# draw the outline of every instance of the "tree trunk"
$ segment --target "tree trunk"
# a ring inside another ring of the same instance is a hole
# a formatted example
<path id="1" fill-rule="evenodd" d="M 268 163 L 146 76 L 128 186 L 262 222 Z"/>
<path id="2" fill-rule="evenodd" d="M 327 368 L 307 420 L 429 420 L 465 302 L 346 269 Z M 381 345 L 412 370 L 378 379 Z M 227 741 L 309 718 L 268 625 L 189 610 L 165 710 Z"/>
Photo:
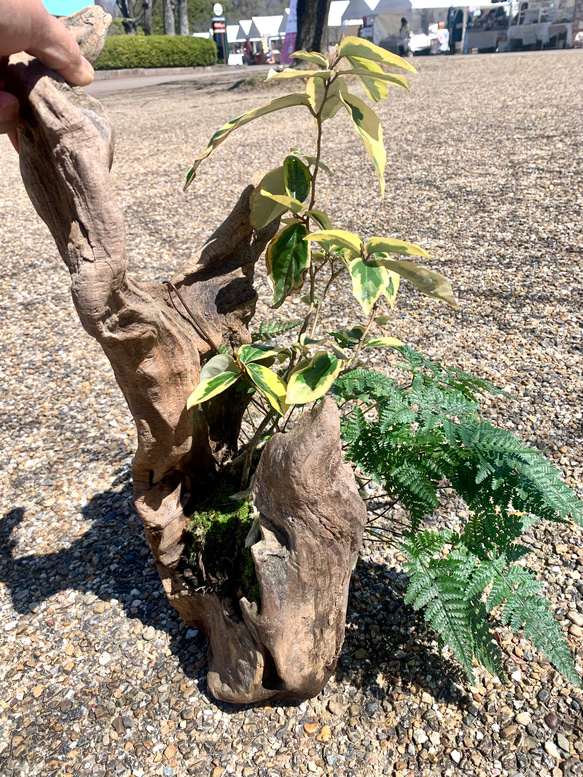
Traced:
<path id="1" fill-rule="evenodd" d="M 164 34 L 171 36 L 175 36 L 175 18 L 174 14 L 175 8 L 174 0 L 163 0 Z"/>
<path id="2" fill-rule="evenodd" d="M 188 0 L 178 0 L 178 18 L 179 36 L 189 36 L 188 6 Z"/>
<path id="3" fill-rule="evenodd" d="M 233 463 L 247 395 L 232 390 L 187 412 L 186 400 L 199 381 L 201 365 L 223 344 L 230 352 L 251 340 L 247 327 L 255 311 L 254 265 L 277 228 L 277 220 L 257 233 L 249 223 L 250 186 L 245 190 L 231 213 L 196 256 L 187 259 L 170 283 L 137 283 L 126 272 L 125 226 L 108 176 L 113 157 L 113 131 L 101 105 L 79 89 L 74 89 L 25 53 L 10 59 L 6 87 L 20 98 L 24 117 L 19 128 L 21 170 L 26 189 L 39 215 L 45 221 L 70 272 L 73 301 L 84 328 L 100 343 L 110 362 L 136 423 L 139 443 L 132 470 L 135 502 L 167 596 L 186 622 L 204 631 L 210 640 L 208 686 L 215 697 L 231 702 L 302 699 L 318 694 L 335 666 L 342 645 L 350 574 L 360 546 L 366 513 L 349 467 L 342 462 L 337 405 L 327 398 L 307 413 L 290 433 L 274 435 L 263 451 L 253 483 L 257 535 L 249 539 L 261 602 L 251 602 L 233 580 L 227 591 L 194 585 L 185 557 L 188 518 Z M 68 21 L 89 61 L 98 57 L 108 28 L 100 8 L 91 6 Z"/>
<path id="4" fill-rule="evenodd" d="M 142 6 L 142 10 L 143 18 L 142 25 L 146 36 L 150 36 L 153 34 L 152 21 L 152 17 L 153 7 L 156 1 L 157 0 L 144 0 Z"/>
<path id="5" fill-rule="evenodd" d="M 331 0 L 298 0 L 297 9 L 297 27 L 296 50 L 318 51 L 326 53 L 328 44 L 328 17 Z"/>

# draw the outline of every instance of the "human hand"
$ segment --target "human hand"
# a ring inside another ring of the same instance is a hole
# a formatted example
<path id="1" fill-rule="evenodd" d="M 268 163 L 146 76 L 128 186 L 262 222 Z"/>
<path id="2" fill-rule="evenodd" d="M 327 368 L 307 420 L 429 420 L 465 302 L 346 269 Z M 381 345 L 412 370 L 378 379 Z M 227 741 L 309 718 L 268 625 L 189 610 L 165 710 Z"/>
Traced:
<path id="1" fill-rule="evenodd" d="M 9 55 L 25 51 L 41 60 L 46 66 L 59 72 L 66 80 L 75 85 L 86 86 L 93 81 L 93 68 L 82 55 L 78 45 L 70 33 L 60 21 L 48 13 L 40 0 L 0 0 L 0 133 L 11 133 L 15 130 L 19 120 L 19 103 L 15 96 L 2 90 L 3 86 L 2 69 Z"/>

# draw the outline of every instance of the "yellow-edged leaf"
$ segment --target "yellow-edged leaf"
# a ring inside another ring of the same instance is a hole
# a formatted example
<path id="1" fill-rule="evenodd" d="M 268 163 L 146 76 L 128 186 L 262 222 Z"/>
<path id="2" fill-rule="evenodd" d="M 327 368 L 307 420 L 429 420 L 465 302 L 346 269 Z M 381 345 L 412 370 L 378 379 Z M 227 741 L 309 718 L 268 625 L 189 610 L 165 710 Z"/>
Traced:
<path id="1" fill-rule="evenodd" d="M 306 71 L 294 69 L 285 69 L 279 72 L 271 68 L 265 81 L 297 79 L 298 78 L 316 78 L 327 79 L 333 72 L 329 70 L 318 70 Z"/>
<path id="2" fill-rule="evenodd" d="M 288 383 L 286 400 L 288 404 L 304 404 L 321 398 L 329 389 L 341 370 L 344 362 L 331 353 L 324 351 L 318 351 L 310 361 L 301 362 L 291 375 Z"/>
<path id="3" fill-rule="evenodd" d="M 273 307 L 279 307 L 291 292 L 302 287 L 306 273 L 309 269 L 310 255 L 305 239 L 307 232 L 306 227 L 299 222 L 285 227 L 275 236 L 268 246 L 266 253 L 266 266 L 274 291 Z"/>
<path id="4" fill-rule="evenodd" d="M 284 179 L 286 190 L 286 194 L 290 197 L 294 198 L 300 202 L 304 202 L 307 198 L 310 190 L 311 182 L 311 175 L 308 166 L 300 159 L 294 155 L 288 155 L 284 161 Z"/>
<path id="5" fill-rule="evenodd" d="M 344 230 L 322 230 L 309 234 L 305 239 L 308 241 L 323 242 L 333 246 L 350 249 L 360 255 L 361 251 L 361 239 L 356 235 Z"/>
<path id="6" fill-rule="evenodd" d="M 250 222 L 254 229 L 259 230 L 264 227 L 287 210 L 286 206 L 262 195 L 260 191 L 265 190 L 271 194 L 282 195 L 286 194 L 284 175 L 284 168 L 281 166 L 266 174 L 259 184 L 250 195 L 250 212 L 251 210 Z"/>
<path id="7" fill-rule="evenodd" d="M 379 65 L 380 72 L 371 72 L 367 67 L 356 67 L 352 70 L 342 71 L 343 76 L 357 76 L 363 85 L 368 97 L 376 103 L 388 96 L 388 85 L 392 84 L 409 90 L 409 85 L 406 77 L 398 75 L 384 73 Z M 351 58 L 351 62 L 356 61 L 357 58 Z M 376 65 L 376 63 L 370 62 L 369 65 Z"/>
<path id="8" fill-rule="evenodd" d="M 282 415 L 284 415 L 288 408 L 286 401 L 287 386 L 281 377 L 265 366 L 253 362 L 246 364 L 245 368 L 249 376 L 254 384 L 261 393 L 269 402 L 274 409 Z"/>
<path id="9" fill-rule="evenodd" d="M 272 194 L 265 190 L 261 190 L 260 195 L 265 198 L 270 199 L 290 210 L 294 213 L 300 213 L 304 208 L 303 203 L 292 197 L 285 195 Z"/>
<path id="10" fill-rule="evenodd" d="M 317 64 L 324 68 L 329 68 L 329 61 L 325 56 L 318 52 L 308 52 L 303 50 L 299 50 L 292 53 L 291 58 L 297 59 L 309 62 L 313 64 Z"/>
<path id="11" fill-rule="evenodd" d="M 356 258 L 348 263 L 348 269 L 351 277 L 353 294 L 367 316 L 381 295 L 385 295 L 392 306 L 397 293 L 399 282 L 399 276 L 383 267 L 365 263 L 361 258 Z"/>
<path id="12" fill-rule="evenodd" d="M 358 57 L 376 62 L 392 65 L 416 73 L 416 69 L 408 62 L 404 59 L 384 49 L 377 46 L 365 39 L 352 36 L 348 36 L 342 39 L 337 52 L 339 57 Z"/>
<path id="13" fill-rule="evenodd" d="M 422 248 L 418 245 L 398 240 L 386 238 L 372 238 L 366 242 L 365 250 L 367 254 L 386 253 L 392 253 L 430 258 L 429 254 Z"/>
<path id="14" fill-rule="evenodd" d="M 357 132 L 362 138 L 366 149 L 375 167 L 381 190 L 381 195 L 384 196 L 385 187 L 384 174 L 386 163 L 386 152 L 383 141 L 382 127 L 376 113 L 363 101 L 348 93 L 343 93 L 340 98 L 346 107 L 353 121 L 354 126 Z"/>
<path id="15" fill-rule="evenodd" d="M 311 106 L 315 113 L 321 113 L 321 120 L 324 121 L 333 117 L 343 105 L 339 95 L 347 92 L 347 86 L 341 78 L 337 78 L 329 85 L 327 94 L 325 91 L 325 85 L 321 79 L 309 79 L 306 85 L 306 94 L 309 100 Z M 327 100 L 323 103 L 325 93 Z"/>
<path id="16" fill-rule="evenodd" d="M 296 93 L 277 98 L 269 103 L 239 116 L 223 125 L 211 138 L 204 152 L 193 164 L 187 173 L 184 188 L 185 190 L 191 184 L 195 177 L 197 169 L 203 160 L 210 155 L 213 150 L 225 140 L 231 132 L 257 118 L 282 109 L 302 105 L 309 105 L 308 98 L 303 94 Z"/>
<path id="17" fill-rule="evenodd" d="M 187 402 L 187 409 L 206 401 L 223 392 L 237 381 L 241 375 L 241 371 L 232 358 L 222 354 L 218 354 L 229 360 L 227 369 L 216 374 L 212 374 L 213 370 L 207 371 L 206 375 L 203 379 L 203 371 L 201 371 L 201 381 L 194 391 L 189 396 Z"/>
<path id="18" fill-rule="evenodd" d="M 241 345 L 238 351 L 238 356 L 242 364 L 246 365 L 250 363 L 266 359 L 279 357 L 280 354 L 287 350 L 284 348 L 274 347 L 266 345 L 251 344 Z"/>
<path id="19" fill-rule="evenodd" d="M 399 261 L 381 257 L 375 257 L 374 262 L 369 262 L 372 264 L 381 265 L 410 281 L 425 295 L 441 300 L 453 307 L 458 308 L 450 283 L 445 277 L 436 272 L 407 261 Z"/>
<path id="20" fill-rule="evenodd" d="M 404 343 L 398 339 L 393 337 L 377 337 L 369 339 L 365 342 L 364 346 L 365 348 L 380 347 L 399 347 L 404 346 Z"/>
<path id="21" fill-rule="evenodd" d="M 332 230 L 332 224 L 328 216 L 322 211 L 317 209 L 314 209 L 307 212 L 307 215 L 314 219 L 322 228 L 324 230 Z"/>

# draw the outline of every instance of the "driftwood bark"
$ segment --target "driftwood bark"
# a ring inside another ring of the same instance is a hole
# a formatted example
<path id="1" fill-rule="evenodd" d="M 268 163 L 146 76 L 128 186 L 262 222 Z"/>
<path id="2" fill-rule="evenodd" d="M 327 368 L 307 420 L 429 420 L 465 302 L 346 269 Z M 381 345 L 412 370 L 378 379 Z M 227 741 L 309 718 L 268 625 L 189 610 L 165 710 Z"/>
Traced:
<path id="1" fill-rule="evenodd" d="M 349 578 L 362 537 L 366 513 L 350 469 L 342 461 L 336 404 L 326 400 L 306 414 L 293 432 L 273 437 L 265 448 L 254 481 L 254 499 L 258 509 L 261 539 L 252 548 L 261 597 L 260 604 L 219 598 L 216 592 L 198 592 L 180 572 L 188 510 L 209 491 L 222 467 L 234 457 L 246 400 L 232 391 L 188 412 L 185 400 L 198 383 L 201 366 L 223 343 L 230 351 L 251 340 L 247 326 L 255 310 L 254 266 L 277 227 L 276 222 L 256 233 L 249 223 L 249 186 L 231 213 L 196 256 L 188 259 L 168 284 L 135 282 L 126 272 L 125 227 L 109 178 L 114 143 L 112 126 L 99 103 L 24 54 L 11 58 L 6 87 L 19 96 L 24 111 L 19 134 L 22 179 L 35 208 L 49 228 L 70 274 L 72 297 L 83 327 L 99 342 L 111 364 L 137 426 L 138 446 L 132 470 L 135 501 L 168 598 L 186 622 L 204 630 L 210 641 L 208 687 L 215 697 L 233 702 L 307 698 L 318 693 L 333 670 L 342 644 Z M 110 18 L 95 6 L 69 19 L 86 57 L 94 62 L 99 54 Z"/>

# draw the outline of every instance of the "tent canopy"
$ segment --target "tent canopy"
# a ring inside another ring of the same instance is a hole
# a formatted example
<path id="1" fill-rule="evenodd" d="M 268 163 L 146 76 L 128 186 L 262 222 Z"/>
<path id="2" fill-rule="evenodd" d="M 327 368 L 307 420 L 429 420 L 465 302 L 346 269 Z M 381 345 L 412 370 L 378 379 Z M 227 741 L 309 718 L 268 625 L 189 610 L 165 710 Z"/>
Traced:
<path id="1" fill-rule="evenodd" d="M 349 20 L 362 20 L 363 17 L 372 15 L 373 11 L 378 4 L 379 0 L 358 0 L 351 0 L 342 15 L 342 22 L 345 23 Z"/>
<path id="2" fill-rule="evenodd" d="M 250 37 L 268 37 L 268 38 L 280 36 L 280 27 L 283 20 L 283 15 L 278 15 L 274 16 L 256 16 L 252 17 L 252 24 L 250 32 Z"/>
<path id="3" fill-rule="evenodd" d="M 344 12 L 350 3 L 350 0 L 332 0 L 329 11 L 328 20 L 328 27 L 340 27 L 342 24 L 342 20 Z"/>

